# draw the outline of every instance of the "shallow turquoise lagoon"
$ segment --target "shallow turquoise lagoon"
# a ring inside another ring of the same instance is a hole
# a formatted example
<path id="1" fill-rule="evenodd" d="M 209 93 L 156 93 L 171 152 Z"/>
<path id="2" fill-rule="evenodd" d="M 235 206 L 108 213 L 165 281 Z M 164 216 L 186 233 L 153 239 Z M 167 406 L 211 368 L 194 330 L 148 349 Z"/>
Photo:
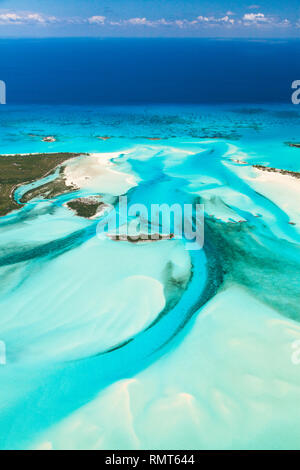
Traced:
<path id="1" fill-rule="evenodd" d="M 300 344 L 300 247 L 300 148 L 289 144 L 300 143 L 300 109 L 295 106 L 261 105 L 210 106 L 70 107 L 64 106 L 0 107 L 0 155 L 51 152 L 81 152 L 86 154 L 66 162 L 45 178 L 18 188 L 14 195 L 17 202 L 29 190 L 55 180 L 61 173 L 72 190 L 54 198 L 35 197 L 18 210 L 0 219 L 0 341 L 5 347 L 5 364 L 0 365 L 0 449 L 180 449 L 299 448 Z M 118 198 L 126 194 L 128 205 L 141 204 L 150 210 L 152 204 L 204 204 L 204 246 L 196 251 L 187 249 L 188 240 L 179 237 L 147 243 L 133 243 L 98 233 L 106 213 L 101 212 L 91 219 L 79 216 L 66 205 L 70 200 L 100 196 L 104 202 L 119 211 Z M 55 136 L 56 142 L 42 142 L 44 136 Z"/>

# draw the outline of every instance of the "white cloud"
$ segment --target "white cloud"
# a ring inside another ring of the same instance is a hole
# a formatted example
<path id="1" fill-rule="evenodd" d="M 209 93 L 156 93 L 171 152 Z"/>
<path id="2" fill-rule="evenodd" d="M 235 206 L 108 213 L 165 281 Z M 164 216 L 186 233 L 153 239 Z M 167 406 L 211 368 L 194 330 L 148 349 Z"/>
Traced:
<path id="1" fill-rule="evenodd" d="M 106 19 L 106 17 L 104 16 L 93 16 L 89 18 L 88 17 L 88 22 L 91 24 L 104 24 Z"/>
<path id="2" fill-rule="evenodd" d="M 164 18 L 162 18 L 156 21 L 158 22 L 155 22 L 159 25 L 164 25 L 169 26 L 167 25 L 171 25 L 174 23 L 171 21 L 169 21 Z"/>
<path id="3" fill-rule="evenodd" d="M 202 16 L 198 16 L 197 19 L 199 22 L 209 22 L 209 18 L 207 17 Z"/>
<path id="4" fill-rule="evenodd" d="M 135 18 L 131 18 L 127 20 L 125 20 L 125 22 L 133 25 L 143 25 L 152 26 L 156 23 L 155 22 L 147 20 L 147 18 L 143 17 L 144 18 L 136 17 Z"/>
<path id="5" fill-rule="evenodd" d="M 76 17 L 58 18 L 54 16 L 47 16 L 43 14 L 35 12 L 18 12 L 6 10 L 0 10 L 0 25 L 39 25 L 44 26 L 56 23 L 60 24 L 87 25 L 95 25 L 113 27 L 124 27 L 128 26 L 135 27 L 170 27 L 183 29 L 194 28 L 210 28 L 222 26 L 222 27 L 231 28 L 236 26 L 241 27 L 295 27 L 300 28 L 300 19 L 292 23 L 287 19 L 266 15 L 260 11 L 256 13 L 252 12 L 246 13 L 239 18 L 233 12 L 229 11 L 223 16 L 218 17 L 214 16 L 204 16 L 200 15 L 193 19 L 180 18 L 176 19 L 161 18 L 153 20 L 145 17 L 134 17 L 127 19 L 112 20 L 100 15 L 95 15 L 88 18 Z M 249 5 L 251 9 L 257 8 L 259 5 Z"/>
<path id="6" fill-rule="evenodd" d="M 237 17 L 233 18 L 234 12 L 228 11 L 225 15 L 220 17 L 210 16 L 204 16 L 200 15 L 195 18 L 190 20 L 186 19 L 176 19 L 170 20 L 163 18 L 152 20 L 145 17 L 133 17 L 128 19 L 110 20 L 103 16 L 93 16 L 87 19 L 81 19 L 82 23 L 87 22 L 90 24 L 95 24 L 104 25 L 115 27 L 119 26 L 120 27 L 132 26 L 141 27 L 156 27 L 161 26 L 182 28 L 195 27 L 193 28 L 206 27 L 214 27 L 221 26 L 230 28 L 234 26 L 257 27 L 265 25 L 267 26 L 282 27 L 292 26 L 291 22 L 287 19 L 282 19 L 266 15 L 263 13 L 246 13 L 240 18 Z"/>
<path id="7" fill-rule="evenodd" d="M 197 20 L 191 20 L 191 21 L 184 19 L 180 20 L 176 20 L 174 21 L 174 25 L 180 28 L 182 28 L 195 25 L 196 23 L 197 25 Z"/>
<path id="8" fill-rule="evenodd" d="M 181 28 L 192 25 L 197 24 L 198 20 L 191 20 L 191 21 L 184 19 L 172 20 L 166 20 L 165 18 L 161 18 L 156 20 L 150 20 L 145 17 L 134 17 L 136 18 L 125 19 L 127 20 L 113 21 L 109 22 L 110 25 L 115 26 L 127 25 L 140 26 L 148 26 L 152 27 L 163 26 L 175 26 Z"/>
<path id="9" fill-rule="evenodd" d="M 231 18 L 230 17 L 229 13 L 231 14 L 233 13 L 229 12 L 223 17 L 217 18 L 213 16 L 207 17 L 202 16 L 198 16 L 197 19 L 199 23 L 203 23 L 209 25 L 218 25 L 222 24 L 233 25 L 235 22 L 235 20 Z"/>
<path id="10" fill-rule="evenodd" d="M 4 13 L 0 13 L 0 25 L 15 25 L 38 24 L 43 25 L 51 23 L 54 23 L 58 21 L 56 17 L 52 16 L 47 16 L 37 13 L 22 13 L 6 12 Z"/>
<path id="11" fill-rule="evenodd" d="M 243 20 L 246 22 L 254 23 L 263 22 L 267 22 L 270 20 L 262 13 L 248 13 L 250 14 L 246 14 L 243 16 Z"/>
<path id="12" fill-rule="evenodd" d="M 251 14 L 245 14 L 242 19 L 241 23 L 246 26 L 262 26 L 264 25 L 276 27 L 287 27 L 291 25 L 290 21 L 287 19 L 279 19 L 275 17 L 269 16 L 264 15 L 263 13 L 259 13 L 255 14 L 253 13 L 249 13 Z"/>
<path id="13" fill-rule="evenodd" d="M 217 19 L 217 21 L 223 23 L 227 23 L 234 24 L 235 20 L 229 17 L 229 15 L 224 16 L 223 18 Z"/>
<path id="14" fill-rule="evenodd" d="M 277 23 L 278 26 L 286 26 L 286 27 L 291 25 L 290 21 L 287 19 L 285 19 Z"/>
<path id="15" fill-rule="evenodd" d="M 150 20 L 145 17 L 141 18 L 139 17 L 135 17 L 137 18 L 131 18 L 127 20 L 120 21 L 119 24 L 123 24 L 122 23 L 125 25 L 127 24 L 140 26 L 148 26 L 155 27 L 160 25 L 163 26 L 176 25 L 177 21 L 182 22 L 180 21 L 184 22 L 187 20 L 168 21 L 164 18 L 162 18 L 155 20 Z"/>
<path id="16" fill-rule="evenodd" d="M 149 24 L 149 23 L 145 17 L 144 18 L 140 18 L 136 17 L 137 18 L 132 18 L 126 21 L 128 22 L 128 23 L 136 25 L 142 25 Z"/>

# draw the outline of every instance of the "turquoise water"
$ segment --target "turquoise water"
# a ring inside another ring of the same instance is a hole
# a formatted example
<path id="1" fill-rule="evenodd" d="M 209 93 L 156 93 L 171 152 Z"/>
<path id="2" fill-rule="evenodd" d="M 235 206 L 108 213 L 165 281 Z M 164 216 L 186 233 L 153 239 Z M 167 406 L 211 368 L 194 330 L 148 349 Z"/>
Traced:
<path id="1" fill-rule="evenodd" d="M 300 250 L 299 178 L 255 169 L 255 164 L 297 172 L 300 168 L 300 149 L 288 146 L 286 142 L 299 142 L 300 114 L 296 106 L 261 105 L 108 107 L 34 106 L 2 107 L 0 117 L 0 154 L 47 152 L 81 152 L 91 154 L 65 163 L 50 176 L 19 188 L 14 195 L 17 201 L 29 190 L 57 178 L 61 169 L 78 187 L 68 193 L 51 199 L 36 198 L 0 220 L 0 340 L 6 343 L 7 364 L 0 367 L 0 448 L 246 448 L 297 448 L 300 434 L 297 400 L 300 390 L 299 367 L 292 361 L 293 343 L 300 338 L 299 283 Z M 202 250 L 186 250 L 186 239 L 176 239 L 140 244 L 114 241 L 96 234 L 101 215 L 91 220 L 78 216 L 64 204 L 75 198 L 99 195 L 107 202 L 116 204 L 117 196 L 127 194 L 129 204 L 141 203 L 149 208 L 151 204 L 205 204 L 205 240 Z M 44 143 L 42 137 L 56 136 L 56 142 Z"/>

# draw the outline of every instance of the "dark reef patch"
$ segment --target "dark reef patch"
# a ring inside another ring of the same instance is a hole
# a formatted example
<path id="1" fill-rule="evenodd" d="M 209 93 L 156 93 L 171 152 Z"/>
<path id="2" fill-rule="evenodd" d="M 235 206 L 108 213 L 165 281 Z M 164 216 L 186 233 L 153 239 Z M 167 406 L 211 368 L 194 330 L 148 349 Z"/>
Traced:
<path id="1" fill-rule="evenodd" d="M 300 248 L 296 245 L 282 239 L 275 239 L 267 230 L 262 220 L 256 227 L 248 223 L 240 224 L 228 224 L 208 218 L 206 224 L 206 239 L 209 239 L 218 254 L 222 268 L 224 279 L 241 284 L 253 292 L 255 296 L 285 316 L 300 321 L 299 310 L 300 287 L 299 280 L 300 264 L 296 257 L 300 258 Z"/>

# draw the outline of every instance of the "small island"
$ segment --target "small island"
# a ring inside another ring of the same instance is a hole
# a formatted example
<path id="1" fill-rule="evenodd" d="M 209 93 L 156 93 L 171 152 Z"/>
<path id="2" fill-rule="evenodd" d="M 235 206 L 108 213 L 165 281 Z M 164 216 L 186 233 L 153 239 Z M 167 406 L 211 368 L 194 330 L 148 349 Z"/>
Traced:
<path id="1" fill-rule="evenodd" d="M 300 173 L 288 170 L 274 168 L 261 165 L 253 165 L 253 168 L 255 168 L 259 170 L 271 172 L 278 173 L 285 175 L 292 176 L 292 177 L 300 179 Z"/>
<path id="2" fill-rule="evenodd" d="M 74 211 L 77 216 L 86 218 L 91 219 L 98 215 L 99 210 L 107 206 L 101 200 L 100 196 L 93 196 L 95 197 L 90 197 L 73 199 L 65 204 L 68 208 Z"/>
<path id="3" fill-rule="evenodd" d="M 49 142 L 47 143 L 56 142 L 56 138 L 53 136 L 45 136 L 47 137 L 43 137 L 42 140 L 44 142 Z"/>
<path id="4" fill-rule="evenodd" d="M 150 243 L 158 241 L 166 240 L 170 240 L 174 238 L 175 235 L 173 233 L 167 234 L 156 233 L 150 234 L 140 234 L 136 235 L 122 234 L 109 234 L 108 232 L 107 237 L 114 241 L 123 241 L 133 243 Z"/>
<path id="5" fill-rule="evenodd" d="M 288 146 L 296 148 L 300 148 L 300 143 L 286 142 L 286 146 L 287 144 Z"/>

